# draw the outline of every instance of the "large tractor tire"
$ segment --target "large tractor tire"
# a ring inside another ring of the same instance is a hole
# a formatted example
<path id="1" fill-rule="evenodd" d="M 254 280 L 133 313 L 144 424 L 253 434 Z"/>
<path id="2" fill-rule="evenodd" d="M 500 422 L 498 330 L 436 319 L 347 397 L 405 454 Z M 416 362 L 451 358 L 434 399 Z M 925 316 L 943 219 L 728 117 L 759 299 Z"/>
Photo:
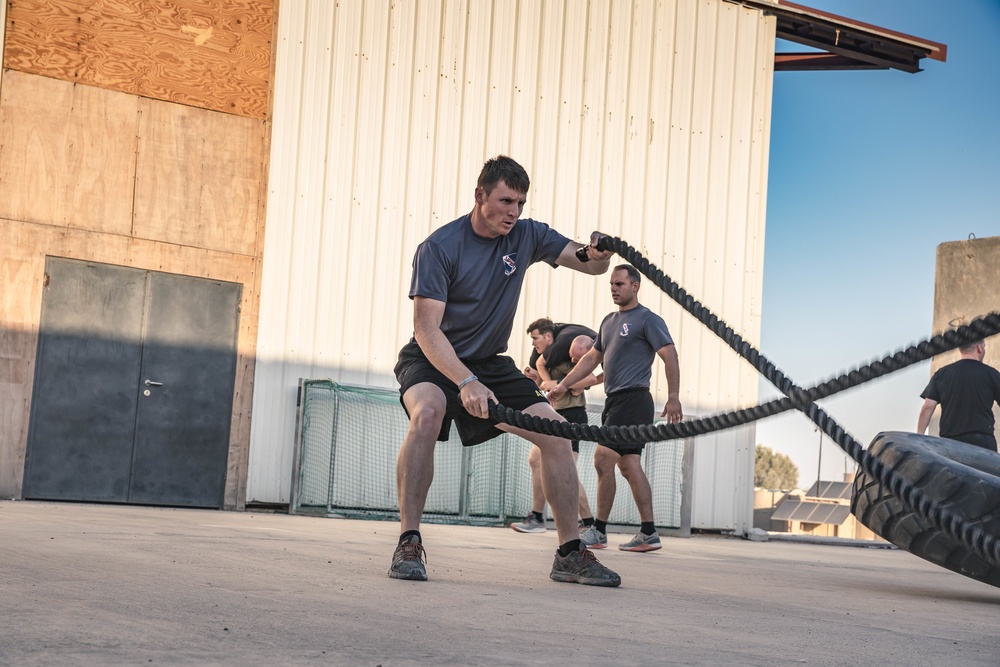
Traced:
<path id="1" fill-rule="evenodd" d="M 1000 536 L 1000 454 L 953 440 L 901 432 L 885 432 L 877 435 L 867 450 L 943 508 L 996 537 Z M 902 499 L 860 467 L 854 482 L 851 512 L 867 527 L 893 544 L 931 562 L 974 579 L 1000 587 L 1000 563 L 985 561 L 959 541 L 933 526 Z"/>

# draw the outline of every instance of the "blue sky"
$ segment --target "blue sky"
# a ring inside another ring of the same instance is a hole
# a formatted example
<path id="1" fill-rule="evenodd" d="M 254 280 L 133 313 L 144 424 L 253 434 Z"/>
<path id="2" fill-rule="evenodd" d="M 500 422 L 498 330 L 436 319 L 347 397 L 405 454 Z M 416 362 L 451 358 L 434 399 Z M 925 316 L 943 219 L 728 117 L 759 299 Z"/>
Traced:
<path id="1" fill-rule="evenodd" d="M 1000 0 L 803 0 L 801 4 L 948 45 L 947 62 L 924 59 L 924 71 L 914 74 L 893 70 L 841 72 L 775 72 L 765 251 L 761 352 L 803 387 L 932 335 L 936 245 L 943 242 L 1000 235 Z M 879 431 L 914 430 L 922 390 L 930 376 L 930 362 L 926 362 L 820 402 L 840 424 L 866 446 Z M 790 456 L 800 469 L 800 485 L 806 489 L 817 478 L 820 435 L 802 414 L 793 412 L 757 423 L 757 442 Z M 822 479 L 841 479 L 848 459 L 835 443 L 823 437 Z M 761 382 L 761 401 L 778 395 L 769 384 Z M 807 50 L 798 45 L 779 42 L 778 50 Z"/>

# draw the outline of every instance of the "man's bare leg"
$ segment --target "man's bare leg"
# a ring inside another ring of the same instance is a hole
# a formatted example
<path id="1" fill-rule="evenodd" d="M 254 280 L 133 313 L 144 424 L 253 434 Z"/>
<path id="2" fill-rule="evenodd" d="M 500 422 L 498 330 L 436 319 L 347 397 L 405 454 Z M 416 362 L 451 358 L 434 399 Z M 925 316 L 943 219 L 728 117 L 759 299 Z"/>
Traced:
<path id="1" fill-rule="evenodd" d="M 418 532 L 427 494 L 433 478 L 433 452 L 445 410 L 445 398 L 440 388 L 430 383 L 420 383 L 408 389 L 402 397 L 411 419 L 397 458 L 397 487 L 400 511 L 400 539 L 393 555 L 393 560 L 388 573 L 390 578 L 417 581 L 427 581 L 427 575 L 424 563 L 424 549 Z"/>
<path id="2" fill-rule="evenodd" d="M 592 518 L 593 516 L 587 495 L 581 480 L 580 479 L 579 490 L 578 514 L 581 519 Z M 573 452 L 574 465 L 578 462 L 579 452 Z"/>
<path id="3" fill-rule="evenodd" d="M 617 465 L 630 486 L 634 500 L 639 511 L 641 522 L 640 532 L 629 541 L 618 546 L 621 551 L 644 552 L 659 550 L 662 545 L 655 528 L 653 517 L 652 495 L 649 482 L 641 466 L 641 456 L 637 454 L 627 454 L 622 456 Z"/>
<path id="4" fill-rule="evenodd" d="M 515 531 L 521 533 L 533 533 L 542 534 L 546 533 L 545 522 L 545 510 L 546 498 L 543 487 L 543 475 L 541 461 L 541 452 L 537 446 L 532 445 L 528 457 L 532 495 L 531 500 L 531 512 L 523 521 L 511 523 L 510 527 Z"/>
<path id="5" fill-rule="evenodd" d="M 597 504 L 597 513 L 594 517 L 603 522 L 607 521 L 613 506 L 617 489 L 615 473 L 615 466 L 620 457 L 617 453 L 605 446 L 598 445 L 595 450 L 595 467 L 598 479 Z"/>
<path id="6" fill-rule="evenodd" d="M 537 446 L 532 445 L 528 460 L 531 473 L 532 497 L 531 510 L 534 512 L 543 513 L 543 520 L 546 500 L 542 482 L 541 457 L 541 451 Z"/>
<path id="7" fill-rule="evenodd" d="M 601 564 L 589 549 L 582 544 L 577 527 L 576 514 L 580 484 L 569 440 L 525 431 L 500 423 L 499 428 L 529 440 L 539 447 L 542 460 L 542 478 L 545 495 L 554 515 L 560 548 L 556 552 L 550 578 L 556 581 L 599 586 L 618 587 L 621 582 L 619 575 Z M 566 421 L 546 403 L 539 403 L 524 409 L 524 414 L 560 421 Z"/>
<path id="8" fill-rule="evenodd" d="M 620 458 L 617 464 L 623 476 L 629 484 L 642 522 L 650 522 L 654 521 L 653 515 L 652 496 L 650 484 L 641 466 L 641 456 L 634 454 L 626 454 Z"/>
<path id="9" fill-rule="evenodd" d="M 445 411 L 445 398 L 441 389 L 432 383 L 420 383 L 407 390 L 402 398 L 410 416 L 409 426 L 397 458 L 397 487 L 400 510 L 400 525 L 401 533 L 412 530 L 418 530 L 428 491 L 433 479 L 434 468 L 433 455 L 437 436 L 440 430 Z"/>
<path id="10" fill-rule="evenodd" d="M 544 494 L 551 508 L 555 520 L 558 539 L 561 545 L 573 540 L 579 539 L 576 516 L 579 500 L 578 496 L 580 485 L 569 440 L 552 436 L 526 431 L 504 424 L 499 424 L 500 429 L 513 433 L 530 441 L 538 447 L 541 455 L 542 482 Z M 546 403 L 537 403 L 525 409 L 524 414 L 560 421 L 566 421 Z"/>

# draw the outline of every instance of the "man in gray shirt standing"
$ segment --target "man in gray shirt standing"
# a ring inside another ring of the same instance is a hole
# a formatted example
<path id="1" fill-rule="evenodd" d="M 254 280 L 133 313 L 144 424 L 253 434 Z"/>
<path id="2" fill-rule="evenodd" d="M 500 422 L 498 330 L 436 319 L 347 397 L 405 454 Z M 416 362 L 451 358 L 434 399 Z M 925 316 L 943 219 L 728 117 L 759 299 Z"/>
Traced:
<path id="1" fill-rule="evenodd" d="M 548 395 L 550 401 L 558 399 L 567 389 L 604 363 L 606 402 L 602 417 L 604 426 L 652 424 L 654 420 L 654 403 L 649 389 L 653 359 L 658 356 L 664 361 L 669 395 L 661 415 L 673 424 L 682 420 L 683 414 L 679 396 L 679 362 L 675 346 L 663 320 L 636 300 L 642 275 L 630 264 L 616 266 L 611 276 L 611 295 L 619 310 L 608 315 L 602 322 L 593 348 Z M 661 543 L 654 524 L 651 487 L 640 463 L 645 443 L 609 444 L 599 442 L 595 452 L 595 466 L 598 478 L 597 508 L 594 535 L 580 535 L 591 548 L 605 548 L 607 544 L 606 526 L 616 494 L 615 465 L 629 484 L 640 515 L 640 532 L 628 542 L 619 545 L 619 550 L 641 552 L 661 549 Z"/>
<path id="2" fill-rule="evenodd" d="M 603 586 L 620 586 L 620 576 L 603 566 L 580 541 L 576 522 L 579 483 L 569 440 L 521 430 L 489 419 L 488 400 L 540 417 L 562 420 L 532 381 L 524 375 L 510 357 L 504 357 L 527 266 L 540 261 L 595 275 L 606 272 L 612 252 L 596 250 L 599 233 L 592 234 L 590 245 L 576 244 L 541 222 L 520 218 L 530 184 L 526 170 L 509 157 L 499 156 L 486 162 L 477 181 L 473 211 L 434 231 L 415 251 L 409 296 L 414 302 L 414 337 L 402 349 L 394 372 L 400 384 L 401 402 L 411 420 L 396 462 L 401 534 L 389 572 L 390 578 L 427 581 L 424 553 L 419 525 L 432 478 L 435 441 L 447 441 L 453 420 L 465 447 L 482 443 L 506 431 L 522 436 L 540 449 L 543 463 L 543 483 L 555 520 L 559 543 L 550 578 L 557 581 Z M 508 564 L 498 564 L 497 573 L 502 573 Z"/>

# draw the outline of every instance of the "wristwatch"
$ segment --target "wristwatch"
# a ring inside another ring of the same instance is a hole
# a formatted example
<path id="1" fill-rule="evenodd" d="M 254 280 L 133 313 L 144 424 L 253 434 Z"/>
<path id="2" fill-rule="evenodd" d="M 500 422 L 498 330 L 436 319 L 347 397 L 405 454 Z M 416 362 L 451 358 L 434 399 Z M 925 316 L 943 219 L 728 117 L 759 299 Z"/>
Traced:
<path id="1" fill-rule="evenodd" d="M 590 246 L 585 245 L 578 249 L 575 254 L 576 258 L 581 262 L 586 262 L 591 261 L 587 251 Z"/>

